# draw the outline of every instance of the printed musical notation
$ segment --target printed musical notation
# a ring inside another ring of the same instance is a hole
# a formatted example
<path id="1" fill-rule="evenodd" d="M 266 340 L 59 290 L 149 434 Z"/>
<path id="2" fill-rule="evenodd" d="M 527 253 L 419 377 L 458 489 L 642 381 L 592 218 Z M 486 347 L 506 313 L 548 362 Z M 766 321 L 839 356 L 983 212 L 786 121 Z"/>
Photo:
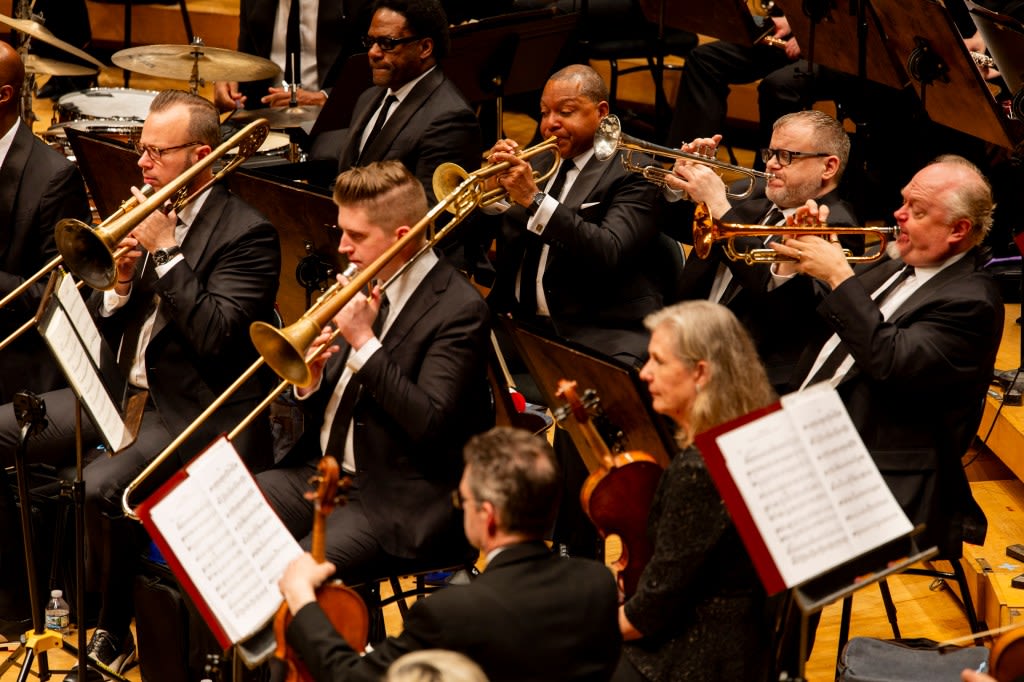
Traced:
<path id="1" fill-rule="evenodd" d="M 827 383 L 782 398 L 782 408 L 718 436 L 716 441 L 730 473 L 778 570 L 788 587 L 797 585 L 867 551 L 912 531 L 912 525 L 896 502 L 855 429 L 837 393 Z"/>
<path id="2" fill-rule="evenodd" d="M 282 600 L 277 583 L 285 568 L 302 550 L 269 505 L 231 443 L 222 437 L 186 467 L 187 477 L 173 483 L 172 488 L 149 508 L 143 519 L 147 526 L 154 525 L 163 541 L 184 570 L 197 591 L 232 643 L 240 641 L 258 630 L 274 615 Z"/>

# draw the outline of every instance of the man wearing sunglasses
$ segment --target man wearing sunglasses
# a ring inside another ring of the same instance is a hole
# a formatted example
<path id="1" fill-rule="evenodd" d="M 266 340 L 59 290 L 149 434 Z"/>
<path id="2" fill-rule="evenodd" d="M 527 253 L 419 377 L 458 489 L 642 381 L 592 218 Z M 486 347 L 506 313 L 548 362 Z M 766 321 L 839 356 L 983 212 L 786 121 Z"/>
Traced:
<path id="1" fill-rule="evenodd" d="M 812 199 L 829 208 L 829 225 L 856 225 L 853 209 L 839 198 L 838 186 L 848 159 L 850 146 L 849 137 L 838 121 L 823 112 L 811 110 L 786 115 L 775 122 L 769 148 L 760 151 L 771 178 L 756 185 L 747 199 L 728 195 L 726 184 L 710 166 L 683 159 L 677 160 L 667 182 L 670 189 L 685 192 L 693 202 L 702 202 L 710 215 L 724 223 L 778 225 L 789 223 L 797 209 Z M 767 264 L 751 265 L 727 258 L 721 243 L 715 243 L 707 259 L 691 256 L 686 263 L 679 289 L 682 298 L 693 299 L 704 298 L 727 305 L 750 330 L 767 369 L 770 380 L 776 388 L 785 384 L 799 356 L 799 345 L 792 340 L 806 324 L 802 310 L 798 319 L 786 306 L 771 305 L 775 297 L 767 298 L 771 288 L 771 275 Z M 682 145 L 683 152 L 712 154 L 723 137 L 717 135 Z M 743 238 L 735 240 L 736 251 L 766 247 L 764 238 Z M 689 241 L 689 224 L 682 228 L 673 221 L 664 221 L 663 230 L 677 230 L 680 241 Z M 845 245 L 855 250 L 862 250 L 855 240 Z"/>
<path id="2" fill-rule="evenodd" d="M 251 321 L 273 321 L 281 257 L 276 229 L 262 216 L 219 184 L 203 189 L 213 172 L 205 166 L 183 188 L 192 201 L 182 208 L 150 212 L 115 248 L 129 248 L 116 262 L 116 284 L 110 291 L 95 291 L 86 302 L 126 381 L 124 399 L 149 391 L 136 441 L 110 456 L 100 456 L 85 467 L 85 520 L 91 571 L 101 594 L 99 621 L 87 650 L 89 656 L 118 673 L 135 659 L 135 647 L 131 633 L 133 576 L 142 551 L 137 525 L 123 516 L 120 498 L 125 487 L 253 363 L 257 356 L 247 334 Z M 187 92 L 170 90 L 157 94 L 139 138 L 141 181 L 159 191 L 208 156 L 220 140 L 218 113 L 211 103 Z M 219 434 L 229 430 L 261 402 L 268 389 L 254 379 L 235 391 L 229 402 L 204 423 L 137 491 L 141 500 Z M 70 389 L 43 394 L 49 425 L 32 438 L 29 452 L 33 460 L 63 467 L 75 464 L 75 397 Z M 254 470 L 269 465 L 269 421 L 257 419 L 235 442 Z M 12 407 L 0 406 L 0 462 L 9 463 L 20 433 Z M 103 441 L 89 418 L 82 420 L 83 441 L 89 449 Z M 76 669 L 66 679 L 80 680 Z"/>
<path id="3" fill-rule="evenodd" d="M 438 65 L 449 49 L 448 19 L 438 0 L 377 0 L 374 4 L 372 17 L 364 43 L 374 85 L 359 96 L 354 108 L 347 138 L 339 150 L 339 171 L 377 161 L 392 159 L 400 160 L 423 184 L 429 198 L 433 197 L 432 178 L 435 169 L 443 162 L 453 162 L 471 170 L 480 165 L 481 133 L 475 113 L 453 83 L 447 78 Z"/>

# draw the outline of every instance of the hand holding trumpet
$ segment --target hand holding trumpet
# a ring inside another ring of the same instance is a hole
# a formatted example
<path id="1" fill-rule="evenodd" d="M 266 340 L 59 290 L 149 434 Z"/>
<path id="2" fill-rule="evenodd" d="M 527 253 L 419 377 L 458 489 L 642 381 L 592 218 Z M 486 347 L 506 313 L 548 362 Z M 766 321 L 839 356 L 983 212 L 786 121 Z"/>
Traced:
<path id="1" fill-rule="evenodd" d="M 793 259 L 793 262 L 781 262 L 776 265 L 776 274 L 785 276 L 797 273 L 807 274 L 826 283 L 833 289 L 854 274 L 837 236 L 833 233 L 827 239 L 817 235 L 807 235 L 795 237 L 787 237 L 781 242 L 772 242 L 768 245 L 779 254 Z M 826 225 L 829 213 L 828 206 L 818 204 L 813 200 L 808 200 L 804 206 L 799 207 L 795 213 L 787 219 L 787 225 L 792 226 L 814 227 Z"/>
<path id="2" fill-rule="evenodd" d="M 684 191 L 691 201 L 705 203 L 712 216 L 721 218 L 731 207 L 725 183 L 713 167 L 685 157 L 675 159 L 671 173 L 664 179 L 669 188 Z M 722 138 L 721 134 L 709 138 L 698 138 L 681 146 L 681 151 L 690 154 L 694 154 L 714 160 L 718 145 Z"/>
<path id="3" fill-rule="evenodd" d="M 533 198 L 540 190 L 530 164 L 521 155 L 519 146 L 513 139 L 499 139 L 493 147 L 487 152 L 486 160 L 491 165 L 507 162 L 509 167 L 487 179 L 484 186 L 486 190 L 501 188 L 507 193 L 509 200 L 523 206 L 529 206 Z"/>

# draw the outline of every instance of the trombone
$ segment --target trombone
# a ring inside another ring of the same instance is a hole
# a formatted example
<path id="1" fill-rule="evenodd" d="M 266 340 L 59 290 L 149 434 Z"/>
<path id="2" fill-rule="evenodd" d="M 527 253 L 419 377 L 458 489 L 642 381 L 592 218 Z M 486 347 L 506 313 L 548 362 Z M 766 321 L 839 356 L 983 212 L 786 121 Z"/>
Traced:
<path id="1" fill-rule="evenodd" d="M 147 184 L 141 190 L 146 199 L 141 202 L 133 196 L 122 203 L 117 210 L 98 225 L 94 227 L 75 219 L 64 219 L 58 222 L 55 233 L 59 254 L 34 274 L 0 300 L 0 309 L 24 293 L 35 283 L 64 263 L 79 280 L 76 285 L 80 288 L 85 284 L 97 289 L 112 289 L 116 283 L 115 261 L 130 249 L 124 248 L 114 251 L 113 247 L 153 211 L 162 207 L 166 200 L 175 196 L 173 210 L 180 210 L 208 187 L 232 171 L 254 153 L 266 138 L 269 128 L 266 119 L 257 119 L 220 145 L 208 155 L 155 194 L 153 188 Z M 187 186 L 195 176 L 235 146 L 240 148 L 237 155 L 198 190 L 188 196 Z M 0 351 L 6 348 L 35 324 L 35 318 L 31 318 L 0 342 Z"/>
<path id="2" fill-rule="evenodd" d="M 261 356 L 198 416 L 188 427 L 166 446 L 124 490 L 122 496 L 122 508 L 128 518 L 139 520 L 130 503 L 131 493 L 172 454 L 218 409 L 266 363 L 284 380 L 226 436 L 232 441 L 291 384 L 303 387 L 313 382 L 305 353 L 328 322 L 371 281 L 373 277 L 407 247 L 429 233 L 427 240 L 381 287 L 385 289 L 421 256 L 432 248 L 476 208 L 487 194 L 483 190 L 483 181 L 500 170 L 487 174 L 471 173 L 433 207 L 404 235 L 374 261 L 357 273 L 351 264 L 344 274 L 352 277 L 346 286 L 336 283 L 323 293 L 297 321 L 281 330 L 264 322 L 254 322 L 250 327 L 250 335 Z M 308 359 L 312 360 L 332 344 L 341 333 L 336 329 L 325 343 L 311 350 Z M 436 228 L 436 222 L 446 210 L 455 215 L 444 227 Z M 444 173 L 439 166 L 434 175 L 435 187 L 439 173 Z"/>
<path id="3" fill-rule="evenodd" d="M 211 185 L 233 171 L 257 151 L 269 133 L 268 120 L 260 118 L 253 121 L 143 202 L 123 208 L 95 228 L 76 219 L 61 219 L 55 230 L 56 243 L 62 259 L 73 274 L 92 288 L 108 290 L 115 286 L 117 277 L 115 261 L 127 252 L 127 248 L 115 249 L 116 245 L 155 210 L 162 208 L 165 203 L 174 196 L 174 210 L 180 210 Z M 239 152 L 208 181 L 191 194 L 187 194 L 188 185 L 200 174 L 236 146 Z"/>
<path id="4" fill-rule="evenodd" d="M 726 241 L 723 247 L 726 257 L 732 260 L 743 260 L 747 265 L 781 262 L 794 262 L 792 258 L 784 256 L 769 248 L 755 248 L 740 252 L 735 249 L 734 240 L 740 237 L 767 237 L 777 235 L 792 237 L 811 235 L 837 235 L 846 234 L 861 235 L 876 234 L 881 242 L 877 252 L 858 256 L 844 249 L 846 260 L 851 263 L 875 261 L 882 256 L 889 241 L 896 239 L 901 231 L 898 226 L 870 227 L 866 226 L 842 227 L 818 226 L 758 225 L 723 223 L 712 217 L 705 203 L 698 203 L 694 212 L 693 248 L 699 258 L 707 258 L 714 243 L 718 241 Z"/>
<path id="5" fill-rule="evenodd" d="M 727 196 L 734 199 L 744 199 L 749 197 L 753 191 L 757 179 L 772 179 L 773 174 L 719 161 L 712 157 L 671 148 L 640 140 L 622 132 L 620 121 L 617 116 L 612 114 L 601 120 L 594 139 L 595 156 L 602 161 L 609 159 L 616 151 L 623 150 L 627 152 L 622 158 L 623 165 L 627 171 L 641 174 L 648 181 L 661 186 L 667 186 L 666 177 L 673 173 L 656 164 L 641 165 L 633 160 L 633 153 L 641 153 L 671 159 L 682 159 L 711 167 L 720 175 L 730 173 L 746 176 L 749 181 L 744 190 L 737 193 L 727 191 Z"/>
<path id="6" fill-rule="evenodd" d="M 469 173 L 457 164 L 450 162 L 439 164 L 432 177 L 432 187 L 436 197 L 448 197 L 460 184 L 471 178 L 481 181 L 487 180 L 500 174 L 512 165 L 508 162 L 484 164 L 480 169 Z M 555 173 L 560 163 L 560 157 L 557 147 L 557 137 L 551 136 L 545 140 L 531 147 L 519 151 L 516 155 L 523 160 L 528 159 L 540 153 L 551 152 L 554 156 L 554 164 L 544 173 L 533 172 L 535 182 L 539 184 L 546 181 Z M 499 187 L 482 193 L 476 204 L 483 208 L 506 198 L 507 193 L 503 188 Z M 448 209 L 455 213 L 455 206 Z"/>

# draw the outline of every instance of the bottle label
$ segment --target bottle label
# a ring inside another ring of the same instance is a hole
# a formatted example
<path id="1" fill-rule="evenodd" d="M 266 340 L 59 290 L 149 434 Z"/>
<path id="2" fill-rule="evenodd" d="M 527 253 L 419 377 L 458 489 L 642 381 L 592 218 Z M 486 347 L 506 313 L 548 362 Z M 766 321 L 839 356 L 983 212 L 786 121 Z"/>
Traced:
<path id="1" fill-rule="evenodd" d="M 45 614 L 45 627 L 51 630 L 61 632 L 66 632 L 69 628 L 69 610 L 48 610 Z"/>

